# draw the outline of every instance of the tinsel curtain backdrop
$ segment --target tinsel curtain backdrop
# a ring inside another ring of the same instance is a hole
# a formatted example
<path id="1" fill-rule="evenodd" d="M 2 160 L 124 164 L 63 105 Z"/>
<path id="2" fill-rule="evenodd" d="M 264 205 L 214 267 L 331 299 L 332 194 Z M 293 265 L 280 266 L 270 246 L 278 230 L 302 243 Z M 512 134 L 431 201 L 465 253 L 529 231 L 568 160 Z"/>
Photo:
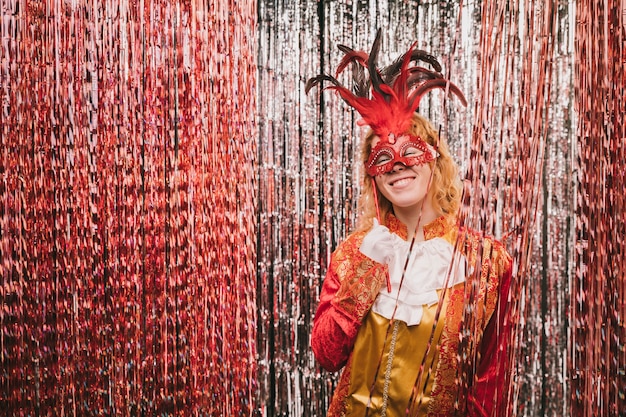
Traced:
<path id="1" fill-rule="evenodd" d="M 433 92 L 419 110 L 442 129 L 473 193 L 462 212 L 470 226 L 502 239 L 515 261 L 516 290 L 513 302 L 520 319 L 515 341 L 511 416 L 619 416 L 626 408 L 626 265 L 625 128 L 626 0 L 343 1 L 47 0 L 1 0 L 0 126 L 0 413 L 10 416 L 115 415 L 324 416 L 337 377 L 318 368 L 308 344 L 311 325 L 330 252 L 355 225 L 361 168 L 356 161 L 363 129 L 356 126 L 356 117 L 333 93 L 314 91 L 305 97 L 304 81 L 323 71 L 330 74 L 340 60 L 339 43 L 367 50 L 378 27 L 383 32 L 381 63 L 388 63 L 414 42 L 440 58 L 447 76 L 462 88 L 470 104 L 467 109 Z"/>

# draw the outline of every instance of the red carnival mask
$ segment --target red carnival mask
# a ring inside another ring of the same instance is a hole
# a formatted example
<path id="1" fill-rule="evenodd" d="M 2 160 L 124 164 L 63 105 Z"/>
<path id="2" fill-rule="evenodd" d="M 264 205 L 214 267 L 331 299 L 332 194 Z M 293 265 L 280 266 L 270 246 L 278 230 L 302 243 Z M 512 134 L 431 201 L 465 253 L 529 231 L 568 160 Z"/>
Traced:
<path id="1" fill-rule="evenodd" d="M 412 136 L 402 136 L 396 140 L 393 144 L 388 141 L 379 141 L 372 150 L 366 164 L 366 172 L 372 177 L 385 174 L 393 170 L 393 167 L 398 163 L 402 164 L 407 167 L 428 163 L 435 160 L 439 154 L 433 147 L 418 137 Z"/>

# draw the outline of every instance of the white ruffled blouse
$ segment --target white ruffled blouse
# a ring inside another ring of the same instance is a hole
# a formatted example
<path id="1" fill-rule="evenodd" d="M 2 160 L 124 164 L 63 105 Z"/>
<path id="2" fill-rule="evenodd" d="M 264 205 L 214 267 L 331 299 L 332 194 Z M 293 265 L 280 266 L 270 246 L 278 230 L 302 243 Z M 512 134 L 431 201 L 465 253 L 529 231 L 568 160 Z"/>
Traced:
<path id="1" fill-rule="evenodd" d="M 388 319 L 402 320 L 409 326 L 418 325 L 421 321 L 424 305 L 430 306 L 439 302 L 438 290 L 444 288 L 450 271 L 450 277 L 446 286 L 451 287 L 466 280 L 466 258 L 459 253 L 455 254 L 454 247 L 446 240 L 440 237 L 414 243 L 405 275 L 401 287 L 402 272 L 405 265 L 411 242 L 404 240 L 394 233 L 395 258 L 389 263 L 389 269 L 391 285 L 391 293 L 385 284 L 381 290 L 372 307 L 373 311 Z M 456 259 L 453 264 L 453 255 Z"/>

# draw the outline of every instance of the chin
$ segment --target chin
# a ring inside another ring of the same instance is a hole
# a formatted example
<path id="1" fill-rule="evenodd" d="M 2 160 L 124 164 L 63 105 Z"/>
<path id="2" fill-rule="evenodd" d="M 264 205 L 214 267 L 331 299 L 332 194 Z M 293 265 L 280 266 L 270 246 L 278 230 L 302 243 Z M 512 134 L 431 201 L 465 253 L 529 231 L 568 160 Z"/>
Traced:
<path id="1" fill-rule="evenodd" d="M 404 200 L 400 200 L 395 203 L 393 201 L 392 204 L 393 206 L 402 209 L 406 209 L 415 208 L 413 209 L 418 210 L 422 207 L 424 200 L 415 201 L 415 200 L 408 201 Z"/>

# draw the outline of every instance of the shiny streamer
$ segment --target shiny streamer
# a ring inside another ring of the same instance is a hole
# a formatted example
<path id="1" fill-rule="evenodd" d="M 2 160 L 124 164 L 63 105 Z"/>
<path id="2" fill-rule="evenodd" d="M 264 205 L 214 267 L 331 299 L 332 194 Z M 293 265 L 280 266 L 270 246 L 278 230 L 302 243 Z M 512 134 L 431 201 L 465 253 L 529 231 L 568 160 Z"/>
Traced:
<path id="1" fill-rule="evenodd" d="M 510 299 L 521 320 L 510 343 L 517 368 L 513 373 L 514 386 L 509 388 L 509 415 L 525 415 L 523 404 L 528 401 L 540 415 L 564 415 L 567 394 L 562 365 L 566 348 L 564 306 L 568 297 L 564 285 L 559 283 L 562 271 L 550 248 L 558 255 L 567 254 L 571 244 L 558 223 L 569 221 L 571 201 L 559 179 L 572 181 L 566 165 L 571 166 L 571 155 L 562 152 L 563 143 L 567 144 L 569 134 L 568 125 L 560 126 L 545 122 L 559 117 L 562 121 L 560 103 L 552 107 L 553 86 L 560 88 L 571 81 L 571 71 L 558 71 L 553 66 L 560 59 L 555 47 L 557 31 L 565 35 L 563 41 L 570 42 L 566 21 L 556 25 L 558 3 L 552 2 L 537 4 L 522 1 L 507 4 L 503 2 L 483 3 L 481 10 L 481 29 L 478 54 L 481 69 L 476 78 L 477 95 L 473 116 L 473 129 L 467 178 L 471 185 L 471 199 L 465 220 L 473 227 L 490 235 L 501 236 L 514 259 L 513 274 L 517 279 L 511 293 L 522 297 Z M 551 207 L 566 209 L 552 221 Z M 548 173 L 559 168 L 562 175 L 556 177 Z M 552 77 L 564 77 L 560 82 L 552 83 Z M 564 258 L 559 261 L 566 265 L 572 260 Z M 553 151 L 552 158 L 545 154 Z"/>
<path id="2" fill-rule="evenodd" d="M 577 2 L 579 29 L 576 44 L 576 83 L 575 100 L 578 117 L 577 131 L 579 191 L 577 195 L 576 218 L 576 255 L 577 265 L 572 282 L 572 303 L 569 310 L 572 319 L 568 363 L 571 372 L 572 388 L 572 414 L 579 416 L 608 415 L 622 415 L 626 409 L 626 327 L 624 321 L 626 313 L 626 201 L 624 190 L 626 185 L 625 166 L 626 124 L 624 120 L 626 88 L 626 1 L 584 1 Z"/>
<path id="3" fill-rule="evenodd" d="M 1 121 L 0 242 L 1 351 L 0 406 L 3 415 L 127 415 L 250 415 L 256 394 L 255 215 L 256 182 L 254 177 L 256 78 L 256 5 L 236 2 L 111 1 L 7 0 L 2 1 Z"/>
<path id="4" fill-rule="evenodd" d="M 623 187 L 623 127 L 618 97 L 623 97 L 623 57 L 623 1 L 596 5 L 572 1 L 487 1 L 483 2 L 357 1 L 339 2 L 259 3 L 259 89 L 268 93 L 258 105 L 266 127 L 260 133 L 261 150 L 267 150 L 260 168 L 260 190 L 271 193 L 260 199 L 262 224 L 260 241 L 272 243 L 259 248 L 259 263 L 266 286 L 258 305 L 267 326 L 259 351 L 265 378 L 260 378 L 261 397 L 270 406 L 262 409 L 264 415 L 324 415 L 337 375 L 319 370 L 306 343 L 329 254 L 354 226 L 361 169 L 358 162 L 358 147 L 364 131 L 355 126 L 355 117 L 333 93 L 303 97 L 303 80 L 322 71 L 330 73 L 340 59 L 339 43 L 367 50 L 378 27 L 384 29 L 381 50 L 391 60 L 416 39 L 419 47 L 443 58 L 444 71 L 465 93 L 472 105 L 463 110 L 432 93 L 419 110 L 438 124 L 461 165 L 471 193 L 463 212 L 465 224 L 502 239 L 513 256 L 516 281 L 513 302 L 519 321 L 512 343 L 514 357 L 513 384 L 502 394 L 510 397 L 510 416 L 593 415 L 593 409 L 615 417 L 624 407 L 624 344 L 623 201 L 615 193 L 592 198 L 584 188 L 590 186 L 596 192 Z M 607 119 L 611 120 L 611 137 L 604 141 L 603 155 L 596 146 L 589 147 L 581 131 L 594 124 L 598 138 Z M 590 222 L 604 226 L 589 253 L 589 240 L 580 236 Z M 587 265 L 601 259 L 594 268 L 612 269 L 606 282 L 598 280 Z M 578 113 L 584 108 L 592 122 L 582 124 Z M 583 66 L 588 80 L 585 87 L 579 82 Z M 591 320 L 596 330 L 579 330 Z M 589 66 L 596 54 L 605 58 Z M 586 22 L 593 16 L 598 19 L 593 26 Z M 595 71 L 609 65 L 610 71 Z M 272 353 L 271 346 L 283 346 Z"/>

